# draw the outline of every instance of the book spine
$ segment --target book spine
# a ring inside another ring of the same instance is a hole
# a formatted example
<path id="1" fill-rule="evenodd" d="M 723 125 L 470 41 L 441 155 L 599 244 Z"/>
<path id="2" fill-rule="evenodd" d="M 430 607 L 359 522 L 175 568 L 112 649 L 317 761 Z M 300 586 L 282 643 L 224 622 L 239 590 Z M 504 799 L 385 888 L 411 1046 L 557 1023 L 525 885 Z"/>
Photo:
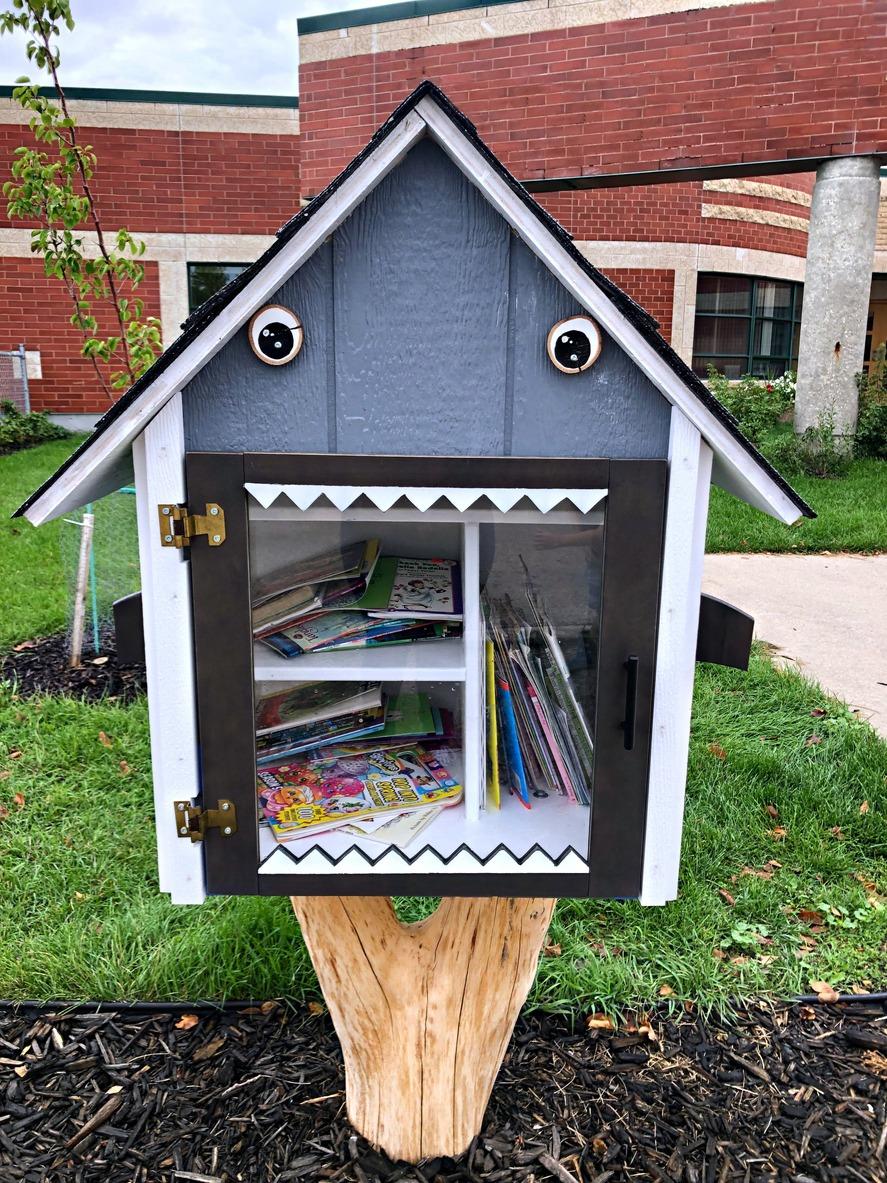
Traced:
<path id="1" fill-rule="evenodd" d="M 497 684 L 507 751 L 509 768 L 511 775 L 512 787 L 525 807 L 530 808 L 530 801 L 525 769 L 520 747 L 517 723 L 509 683 L 500 677 L 497 680 Z"/>

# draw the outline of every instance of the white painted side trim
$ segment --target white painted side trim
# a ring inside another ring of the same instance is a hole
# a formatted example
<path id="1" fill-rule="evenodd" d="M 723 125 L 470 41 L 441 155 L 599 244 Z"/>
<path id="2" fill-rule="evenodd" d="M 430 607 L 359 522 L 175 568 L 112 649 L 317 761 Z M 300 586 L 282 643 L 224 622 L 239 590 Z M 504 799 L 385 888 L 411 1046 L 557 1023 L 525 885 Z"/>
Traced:
<path id="1" fill-rule="evenodd" d="M 672 411 L 669 451 L 669 476 L 655 684 L 650 773 L 641 904 L 660 905 L 676 897 L 682 833 L 697 637 L 712 457 L 712 453 L 696 429 L 676 406 Z"/>
<path id="2" fill-rule="evenodd" d="M 170 893 L 173 904 L 198 904 L 205 899 L 202 845 L 179 838 L 175 832 L 173 804 L 176 799 L 194 799 L 200 792 L 190 592 L 190 568 L 179 550 L 161 547 L 157 525 L 157 504 L 185 500 L 183 425 L 181 395 L 176 393 L 133 445 L 135 476 L 156 829 L 160 890 Z"/>
<path id="3" fill-rule="evenodd" d="M 463 688 L 463 763 L 464 805 L 466 818 L 469 823 L 477 821 L 486 800 L 486 768 L 484 690 L 480 590 L 479 526 L 475 523 L 466 523 L 462 530 L 463 621 L 463 642 L 465 662 L 465 680 Z"/>
<path id="4" fill-rule="evenodd" d="M 368 193 L 378 184 L 425 132 L 425 121 L 413 110 L 339 188 L 335 194 L 306 225 L 220 313 L 156 379 L 126 413 L 116 420 L 27 511 L 27 519 L 37 526 L 102 494 L 102 473 L 136 439 L 162 406 L 178 391 L 223 347 L 266 299 L 286 281 Z"/>
<path id="5" fill-rule="evenodd" d="M 793 502 L 731 434 L 722 422 L 699 401 L 658 353 L 529 210 L 432 99 L 425 96 L 415 108 L 422 115 L 435 139 L 458 167 L 483 191 L 487 198 L 537 256 L 628 353 L 662 394 L 694 424 L 721 460 L 715 477 L 723 487 L 761 510 L 790 524 L 801 515 Z"/>

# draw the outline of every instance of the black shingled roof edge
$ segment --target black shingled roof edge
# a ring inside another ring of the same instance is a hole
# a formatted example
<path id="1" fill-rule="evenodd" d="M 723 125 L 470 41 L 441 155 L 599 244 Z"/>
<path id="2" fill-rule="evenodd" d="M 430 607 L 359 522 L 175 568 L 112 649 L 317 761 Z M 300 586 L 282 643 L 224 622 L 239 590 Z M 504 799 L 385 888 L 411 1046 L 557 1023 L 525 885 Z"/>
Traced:
<path id="1" fill-rule="evenodd" d="M 21 516 L 130 408 L 161 373 L 197 338 L 202 331 L 296 234 L 316 214 L 354 172 L 423 98 L 430 97 L 461 131 L 505 183 L 640 333 L 705 407 L 712 412 L 761 469 L 765 471 L 805 517 L 816 518 L 816 514 L 740 430 L 735 419 L 658 332 L 658 323 L 619 287 L 595 268 L 577 249 L 571 235 L 535 201 L 480 138 L 475 127 L 433 82 L 426 79 L 398 106 L 339 175 L 303 209 L 287 221 L 277 233 L 275 242 L 256 260 L 187 318 L 180 334 L 136 383 L 102 416 L 90 436 L 68 458 L 11 516 Z"/>

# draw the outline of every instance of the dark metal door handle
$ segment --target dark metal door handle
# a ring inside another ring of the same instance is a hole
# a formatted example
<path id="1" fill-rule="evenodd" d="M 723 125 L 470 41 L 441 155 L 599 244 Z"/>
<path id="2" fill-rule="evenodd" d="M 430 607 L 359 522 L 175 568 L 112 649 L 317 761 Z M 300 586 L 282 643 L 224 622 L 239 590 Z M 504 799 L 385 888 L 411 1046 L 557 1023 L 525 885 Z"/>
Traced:
<path id="1" fill-rule="evenodd" d="M 621 725 L 624 733 L 624 749 L 630 752 L 634 746 L 637 699 L 638 671 L 639 660 L 637 656 L 629 656 L 624 663 L 624 667 L 627 672 L 625 710 L 625 718 Z"/>

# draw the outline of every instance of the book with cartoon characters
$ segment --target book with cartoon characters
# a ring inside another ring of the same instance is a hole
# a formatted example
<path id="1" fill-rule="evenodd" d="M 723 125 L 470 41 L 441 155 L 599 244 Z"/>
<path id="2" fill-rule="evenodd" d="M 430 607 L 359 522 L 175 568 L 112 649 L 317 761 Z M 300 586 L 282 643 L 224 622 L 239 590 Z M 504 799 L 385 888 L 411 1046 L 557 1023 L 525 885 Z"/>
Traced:
<path id="1" fill-rule="evenodd" d="M 365 597 L 358 603 L 374 618 L 396 618 L 413 617 L 428 620 L 461 621 L 463 612 L 460 565 L 456 560 L 395 557 L 385 557 L 378 560 Z"/>
<path id="2" fill-rule="evenodd" d="M 333 755 L 316 752 L 257 769 L 260 810 L 277 839 L 283 843 L 313 830 L 325 829 L 388 812 L 403 812 L 456 803 L 462 798 L 463 787 L 432 753 L 418 743 L 345 755 Z"/>

